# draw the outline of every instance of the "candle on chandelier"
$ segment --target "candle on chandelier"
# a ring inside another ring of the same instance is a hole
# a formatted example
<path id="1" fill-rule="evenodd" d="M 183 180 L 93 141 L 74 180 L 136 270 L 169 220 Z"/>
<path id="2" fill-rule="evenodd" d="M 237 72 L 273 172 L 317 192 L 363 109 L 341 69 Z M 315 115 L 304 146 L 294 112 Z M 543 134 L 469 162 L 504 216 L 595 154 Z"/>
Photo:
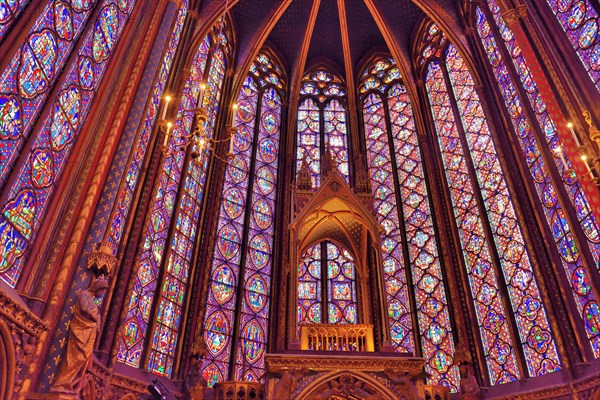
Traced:
<path id="1" fill-rule="evenodd" d="M 585 165 L 588 172 L 588 173 L 592 174 L 592 170 L 591 170 L 590 166 L 587 161 L 587 157 L 586 155 L 582 155 L 581 158 Z"/>
<path id="2" fill-rule="evenodd" d="M 166 132 L 164 136 L 163 143 L 163 147 L 166 147 L 169 139 L 170 131 L 172 127 L 173 124 L 170 122 L 169 121 L 166 125 Z"/>
<path id="3" fill-rule="evenodd" d="M 562 151 L 562 147 L 558 146 L 556 150 L 557 151 L 560 158 L 562 162 L 564 168 L 567 170 L 569 169 L 565 159 Z"/>
<path id="4" fill-rule="evenodd" d="M 203 101 L 206 88 L 206 85 L 203 81 L 200 85 L 200 89 L 198 99 L 198 107 L 202 107 L 203 105 Z"/>
<path id="5" fill-rule="evenodd" d="M 232 132 L 229 138 L 229 147 L 228 154 L 233 154 L 234 147 L 234 143 L 235 131 L 232 131 Z"/>
<path id="6" fill-rule="evenodd" d="M 575 132 L 573 127 L 573 123 L 569 122 L 567 125 L 568 128 L 574 140 L 577 147 L 581 146 L 581 144 Z"/>
<path id="7" fill-rule="evenodd" d="M 232 115 L 231 122 L 231 126 L 234 126 L 236 114 L 238 109 L 238 106 L 235 102 L 232 107 L 233 110 Z"/>
<path id="8" fill-rule="evenodd" d="M 164 120 L 165 118 L 168 107 L 171 100 L 171 97 L 168 95 L 166 95 L 165 98 L 165 103 L 163 107 L 161 118 L 162 119 Z"/>

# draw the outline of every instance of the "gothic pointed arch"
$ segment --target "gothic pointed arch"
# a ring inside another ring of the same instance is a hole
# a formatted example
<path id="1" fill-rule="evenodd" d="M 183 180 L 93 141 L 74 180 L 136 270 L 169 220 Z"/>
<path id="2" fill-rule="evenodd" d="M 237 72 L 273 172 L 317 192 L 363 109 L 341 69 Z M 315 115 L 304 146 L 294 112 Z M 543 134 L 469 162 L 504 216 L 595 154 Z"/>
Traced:
<path id="1" fill-rule="evenodd" d="M 353 399 L 355 398 L 385 400 L 392 400 L 398 398 L 398 394 L 378 381 L 376 376 L 371 375 L 357 371 L 334 371 L 320 376 L 308 385 L 297 392 L 294 398 L 298 400 L 307 400 L 315 398 Z M 419 398 L 417 391 L 415 387 L 407 386 L 407 389 L 402 394 L 406 399 L 415 400 Z"/>

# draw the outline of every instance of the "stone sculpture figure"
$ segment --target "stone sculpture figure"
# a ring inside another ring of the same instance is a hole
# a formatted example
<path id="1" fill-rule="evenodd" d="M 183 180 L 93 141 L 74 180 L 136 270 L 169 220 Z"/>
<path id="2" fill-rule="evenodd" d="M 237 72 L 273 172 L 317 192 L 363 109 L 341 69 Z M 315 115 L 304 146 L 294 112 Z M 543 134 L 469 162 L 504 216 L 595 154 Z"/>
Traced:
<path id="1" fill-rule="evenodd" d="M 74 394 L 80 393 L 85 384 L 85 373 L 92 359 L 95 340 L 99 333 L 101 325 L 99 309 L 94 299 L 101 296 L 106 290 L 108 286 L 105 280 L 100 278 L 93 281 L 87 289 L 79 293 L 69 328 L 66 353 L 60 365 L 59 371 L 51 387 L 51 392 L 57 393 Z"/>

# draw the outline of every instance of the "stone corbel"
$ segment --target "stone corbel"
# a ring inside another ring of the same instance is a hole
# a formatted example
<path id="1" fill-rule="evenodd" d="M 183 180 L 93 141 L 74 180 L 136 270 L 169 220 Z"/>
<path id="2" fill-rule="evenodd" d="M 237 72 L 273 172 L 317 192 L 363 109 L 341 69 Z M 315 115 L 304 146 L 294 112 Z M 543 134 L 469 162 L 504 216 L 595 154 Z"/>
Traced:
<path id="1" fill-rule="evenodd" d="M 91 270 L 96 278 L 101 275 L 108 277 L 111 276 L 117 264 L 118 260 L 116 256 L 116 246 L 111 242 L 103 241 L 100 243 L 95 245 L 93 251 L 89 254 L 88 259 L 87 268 Z"/>
<path id="2" fill-rule="evenodd" d="M 523 4 L 516 7 L 517 8 L 510 9 L 504 12 L 502 16 L 506 23 L 510 26 L 522 19 L 528 14 L 528 10 L 526 5 Z"/>

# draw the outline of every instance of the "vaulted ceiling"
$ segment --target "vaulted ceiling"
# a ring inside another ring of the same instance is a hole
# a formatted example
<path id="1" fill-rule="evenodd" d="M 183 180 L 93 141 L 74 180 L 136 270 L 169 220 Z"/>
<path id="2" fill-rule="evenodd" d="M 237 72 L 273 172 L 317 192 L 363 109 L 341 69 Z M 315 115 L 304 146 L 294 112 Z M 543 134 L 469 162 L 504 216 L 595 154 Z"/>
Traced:
<path id="1" fill-rule="evenodd" d="M 225 10 L 229 11 L 234 26 L 236 41 L 236 77 L 243 77 L 257 53 L 264 46 L 270 47 L 280 57 L 292 85 L 296 87 L 305 71 L 318 64 L 327 64 L 345 80 L 358 77 L 364 64 L 372 53 L 379 51 L 390 52 L 399 64 L 406 81 L 412 81 L 410 56 L 417 25 L 427 16 L 439 24 L 442 28 L 459 47 L 466 42 L 458 17 L 456 0 L 203 0 L 198 0 L 201 4 L 197 6 L 200 29 L 211 25 Z"/>

